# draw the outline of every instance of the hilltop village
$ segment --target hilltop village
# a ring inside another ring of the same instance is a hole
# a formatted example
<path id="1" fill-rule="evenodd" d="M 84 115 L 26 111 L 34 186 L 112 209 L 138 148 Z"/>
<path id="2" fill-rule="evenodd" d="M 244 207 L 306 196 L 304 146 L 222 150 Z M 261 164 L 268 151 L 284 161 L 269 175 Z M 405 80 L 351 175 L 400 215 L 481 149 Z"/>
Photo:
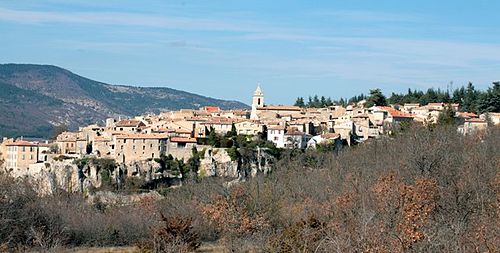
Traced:
<path id="1" fill-rule="evenodd" d="M 0 151 L 3 157 L 5 169 L 16 175 L 24 175 L 61 156 L 76 158 L 87 156 L 112 159 L 119 163 L 128 164 L 140 161 L 157 159 L 166 155 L 179 159 L 187 160 L 191 157 L 193 148 L 203 151 L 212 146 L 206 141 L 212 136 L 239 135 L 248 138 L 260 138 L 274 144 L 276 148 L 293 149 L 315 148 L 319 145 L 331 145 L 336 146 L 351 145 L 389 134 L 396 128 L 405 122 L 416 122 L 422 124 L 431 124 L 436 122 L 440 114 L 449 107 L 456 112 L 455 116 L 459 123 L 459 132 L 467 134 L 484 129 L 490 124 L 500 125 L 500 113 L 491 113 L 487 115 L 478 115 L 466 112 L 459 112 L 459 104 L 431 103 L 426 105 L 412 104 L 365 107 L 365 100 L 345 107 L 335 105 L 322 108 L 302 108 L 297 106 L 271 105 L 265 104 L 264 93 L 259 85 L 253 94 L 251 110 L 225 110 L 212 106 L 204 106 L 197 110 L 187 109 L 164 112 L 157 115 L 144 115 L 129 119 L 113 118 L 107 119 L 104 126 L 95 124 L 82 127 L 76 132 L 61 132 L 54 141 L 29 141 L 22 138 L 14 139 L 4 138 L 0 146 Z"/>

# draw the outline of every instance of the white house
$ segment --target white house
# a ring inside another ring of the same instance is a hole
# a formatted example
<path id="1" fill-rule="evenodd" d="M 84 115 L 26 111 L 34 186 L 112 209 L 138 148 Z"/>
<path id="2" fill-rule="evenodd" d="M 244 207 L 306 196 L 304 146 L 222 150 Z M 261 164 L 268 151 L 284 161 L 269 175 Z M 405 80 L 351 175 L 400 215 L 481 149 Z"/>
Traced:
<path id="1" fill-rule="evenodd" d="M 285 146 L 285 127 L 281 126 L 276 126 L 272 127 L 269 127 L 267 131 L 267 140 L 270 141 L 274 143 L 276 147 L 280 148 L 284 148 Z"/>

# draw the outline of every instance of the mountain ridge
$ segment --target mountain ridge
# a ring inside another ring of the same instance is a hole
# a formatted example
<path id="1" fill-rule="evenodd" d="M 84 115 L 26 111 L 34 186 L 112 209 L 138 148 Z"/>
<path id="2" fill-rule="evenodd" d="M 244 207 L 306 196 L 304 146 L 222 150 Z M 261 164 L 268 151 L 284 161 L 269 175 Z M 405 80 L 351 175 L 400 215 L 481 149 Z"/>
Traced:
<path id="1" fill-rule="evenodd" d="M 119 116 L 130 117 L 147 113 L 158 113 L 162 111 L 182 109 L 196 109 L 202 106 L 213 105 L 226 109 L 247 109 L 248 105 L 240 102 L 217 99 L 167 87 L 142 87 L 123 85 L 113 85 L 83 77 L 68 70 L 54 65 L 20 64 L 9 63 L 0 65 L 0 115 L 4 115 L 0 121 L 0 136 L 10 136 L 49 137 L 54 128 L 61 125 L 74 129 L 85 124 L 101 122 L 106 118 Z"/>

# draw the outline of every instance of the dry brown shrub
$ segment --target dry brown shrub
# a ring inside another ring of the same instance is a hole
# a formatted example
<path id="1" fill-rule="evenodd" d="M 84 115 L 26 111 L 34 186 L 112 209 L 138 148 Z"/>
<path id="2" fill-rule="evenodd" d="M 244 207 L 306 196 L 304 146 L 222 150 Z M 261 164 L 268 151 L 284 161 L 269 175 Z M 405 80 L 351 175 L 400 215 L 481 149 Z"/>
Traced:
<path id="1" fill-rule="evenodd" d="M 269 226 L 269 224 L 262 215 L 249 212 L 247 205 L 249 197 L 244 188 L 240 186 L 232 186 L 228 195 L 217 195 L 212 198 L 210 204 L 200 204 L 199 207 L 203 216 L 208 222 L 212 226 L 216 227 L 219 232 L 222 243 L 226 245 L 229 249 L 233 249 L 237 240 L 247 236 L 253 235 L 256 231 L 260 231 Z"/>
<path id="2" fill-rule="evenodd" d="M 437 195 L 437 189 L 438 191 L 436 180 L 428 178 L 419 177 L 415 181 L 414 185 L 407 185 L 401 184 L 399 188 L 402 200 L 402 216 L 398 225 L 398 229 L 404 248 L 411 248 L 413 244 L 423 240 L 425 237 L 422 227 L 426 224 L 429 218 L 436 207 Z"/>
<path id="3" fill-rule="evenodd" d="M 307 218 L 293 224 L 287 227 L 280 233 L 271 238 L 270 243 L 272 252 L 315 252 L 319 248 L 318 246 L 325 237 L 327 228 L 325 222 L 320 221 L 315 215 L 312 215 Z"/>
<path id="4" fill-rule="evenodd" d="M 201 244 L 198 234 L 193 231 L 192 221 L 190 218 L 174 217 L 165 217 L 162 213 L 160 223 L 151 230 L 151 237 L 147 240 L 139 242 L 137 246 L 143 251 L 148 252 L 177 252 L 182 253 L 195 251 Z"/>

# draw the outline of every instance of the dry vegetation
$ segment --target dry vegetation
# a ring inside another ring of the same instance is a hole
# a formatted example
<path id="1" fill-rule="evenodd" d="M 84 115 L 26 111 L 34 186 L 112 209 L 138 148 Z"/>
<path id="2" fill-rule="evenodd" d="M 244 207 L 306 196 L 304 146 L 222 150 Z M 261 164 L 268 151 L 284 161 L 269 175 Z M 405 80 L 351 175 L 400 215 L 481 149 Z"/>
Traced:
<path id="1" fill-rule="evenodd" d="M 391 137 L 372 141 L 336 154 L 329 152 L 290 152 L 283 155 L 272 174 L 264 175 L 226 188 L 221 178 L 210 178 L 168 191 L 163 201 L 147 200 L 132 206 L 108 206 L 87 204 L 82 197 L 63 193 L 50 197 L 39 198 L 23 184 L 3 177 L 0 186 L 0 242 L 3 250 L 52 249 L 59 247 L 83 247 L 135 245 L 147 252 L 189 252 L 200 246 L 200 242 L 221 244 L 228 251 L 299 252 L 498 252 L 500 241 L 500 129 L 492 129 L 483 135 L 462 137 L 454 129 L 438 128 L 431 130 L 415 128 Z"/>

